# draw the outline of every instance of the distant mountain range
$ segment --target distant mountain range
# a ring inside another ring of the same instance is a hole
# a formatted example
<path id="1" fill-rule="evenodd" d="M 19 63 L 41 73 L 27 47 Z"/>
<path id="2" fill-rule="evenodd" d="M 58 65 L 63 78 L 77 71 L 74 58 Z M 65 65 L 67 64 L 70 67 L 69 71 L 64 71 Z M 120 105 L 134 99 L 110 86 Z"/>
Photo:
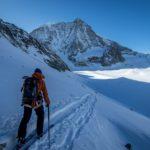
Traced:
<path id="1" fill-rule="evenodd" d="M 55 24 L 48 25 L 44 25 L 36 29 L 29 33 L 10 23 L 5 22 L 2 20 L 0 20 L 0 36 L 4 37 L 16 47 L 20 47 L 24 52 L 28 53 L 32 52 L 31 47 L 35 49 L 34 56 L 37 53 L 41 55 L 42 60 L 50 66 L 61 71 L 62 70 L 82 70 L 87 69 L 91 70 L 106 69 L 136 68 L 145 68 L 150 66 L 150 55 L 146 54 L 139 53 L 121 45 L 116 42 L 106 39 L 98 35 L 93 31 L 91 26 L 90 26 L 81 19 L 77 18 L 72 22 L 62 22 Z"/>

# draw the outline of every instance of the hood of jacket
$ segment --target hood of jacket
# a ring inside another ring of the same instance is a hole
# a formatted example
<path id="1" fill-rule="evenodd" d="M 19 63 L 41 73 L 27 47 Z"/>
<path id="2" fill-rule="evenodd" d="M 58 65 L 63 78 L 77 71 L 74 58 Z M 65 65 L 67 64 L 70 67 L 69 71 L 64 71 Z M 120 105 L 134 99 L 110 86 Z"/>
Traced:
<path id="1" fill-rule="evenodd" d="M 33 73 L 32 76 L 33 77 L 37 78 L 37 79 L 41 80 L 45 78 L 41 73 L 35 72 L 37 73 Z"/>

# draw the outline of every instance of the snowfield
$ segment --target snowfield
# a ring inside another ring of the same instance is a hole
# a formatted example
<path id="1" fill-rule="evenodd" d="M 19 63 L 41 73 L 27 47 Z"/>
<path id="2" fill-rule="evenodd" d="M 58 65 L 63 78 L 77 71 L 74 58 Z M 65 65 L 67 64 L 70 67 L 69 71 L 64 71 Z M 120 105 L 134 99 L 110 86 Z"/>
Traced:
<path id="1" fill-rule="evenodd" d="M 8 143 L 5 149 L 12 150 L 15 144 L 15 139 L 20 120 L 22 115 L 21 98 L 21 94 L 20 89 L 22 85 L 22 77 L 25 75 L 31 75 L 34 69 L 37 67 L 41 68 L 46 78 L 46 82 L 51 100 L 51 123 L 56 125 L 50 130 L 51 134 L 50 138 L 51 150 L 118 150 L 125 150 L 124 144 L 132 143 L 133 150 L 149 150 L 150 144 L 150 119 L 142 114 L 138 113 L 140 111 L 134 111 L 111 99 L 102 94 L 108 95 L 103 90 L 97 87 L 97 90 L 93 88 L 93 84 L 92 82 L 96 80 L 113 79 L 119 78 L 119 74 L 124 73 L 124 71 L 118 72 L 111 75 L 111 73 L 106 71 L 102 74 L 101 72 L 79 72 L 77 73 L 89 75 L 84 77 L 81 77 L 75 73 L 67 71 L 65 72 L 59 72 L 51 68 L 43 62 L 38 60 L 36 56 L 28 54 L 10 44 L 6 39 L 0 38 L 0 66 L 1 72 L 0 76 L 1 80 L 0 89 L 0 103 L 1 101 L 0 110 L 0 143 Z M 49 149 L 48 144 L 48 135 L 46 131 L 41 140 L 36 141 L 30 146 L 29 150 L 39 150 L 37 149 L 45 150 Z M 36 118 L 34 111 L 28 127 L 28 135 L 35 130 Z M 136 75 L 138 71 L 141 72 L 138 79 L 140 80 L 140 75 L 142 81 L 146 79 L 144 72 L 148 73 L 149 68 L 145 70 L 137 70 Z M 45 107 L 45 131 L 47 127 L 47 112 Z M 91 79 L 88 81 L 88 76 L 91 76 L 99 79 Z M 137 77 L 132 76 L 132 79 L 137 80 Z M 109 86 L 102 86 L 104 87 L 109 90 Z M 129 78 L 132 73 L 125 76 Z"/>
<path id="2" fill-rule="evenodd" d="M 116 101 L 129 108 L 130 109 L 150 117 L 150 112 L 149 108 L 150 100 L 150 96 L 149 92 L 150 88 L 150 80 L 149 76 L 150 72 L 150 68 L 143 69 L 139 69 L 135 68 L 136 69 L 126 69 L 114 70 L 94 71 L 80 71 L 74 72 L 84 77 L 83 80 L 84 83 L 96 91 L 102 93 L 107 96 L 110 97 Z"/>

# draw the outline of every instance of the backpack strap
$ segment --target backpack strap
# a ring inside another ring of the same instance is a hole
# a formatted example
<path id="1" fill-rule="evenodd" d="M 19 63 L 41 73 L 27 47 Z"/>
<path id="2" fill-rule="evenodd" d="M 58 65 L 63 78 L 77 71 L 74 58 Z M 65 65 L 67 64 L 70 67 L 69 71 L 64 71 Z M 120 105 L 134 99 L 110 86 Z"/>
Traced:
<path id="1" fill-rule="evenodd" d="M 38 79 L 33 77 L 34 82 L 35 86 L 34 92 L 35 94 L 35 101 L 37 101 L 38 91 Z"/>

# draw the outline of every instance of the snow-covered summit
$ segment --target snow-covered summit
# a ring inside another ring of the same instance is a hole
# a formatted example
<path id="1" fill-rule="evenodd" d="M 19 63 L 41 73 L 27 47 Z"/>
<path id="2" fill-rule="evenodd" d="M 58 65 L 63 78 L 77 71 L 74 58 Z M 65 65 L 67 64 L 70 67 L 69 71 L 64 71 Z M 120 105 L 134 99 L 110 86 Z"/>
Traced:
<path id="1" fill-rule="evenodd" d="M 55 49 L 62 49 L 65 51 L 69 50 L 67 51 L 70 53 L 73 51 L 77 51 L 82 52 L 89 48 L 94 47 L 101 46 L 105 43 L 103 43 L 103 39 L 96 35 L 95 32 L 92 31 L 92 28 L 83 21 L 80 19 L 76 19 L 72 22 L 68 22 L 68 23 L 63 22 L 55 24 L 50 25 L 46 25 L 42 26 L 39 28 L 34 30 L 34 31 L 30 34 L 43 42 L 49 42 L 50 46 Z"/>
<path id="2" fill-rule="evenodd" d="M 93 31 L 91 26 L 90 26 L 82 20 L 78 18 L 72 22 L 64 23 L 66 22 L 50 25 L 46 25 L 42 26 L 39 28 L 34 30 L 31 34 L 32 36 L 36 38 L 43 43 L 48 47 L 55 51 L 58 53 L 61 58 L 63 53 L 67 58 L 77 66 L 88 66 L 92 64 L 98 64 L 104 66 L 108 66 L 112 64 L 114 64 L 118 62 L 122 62 L 125 60 L 121 53 L 121 51 L 128 52 L 128 53 L 133 51 L 129 49 L 119 45 L 118 43 L 108 40 L 105 39 L 99 36 Z"/>
<path id="3" fill-rule="evenodd" d="M 97 68 L 95 69 L 106 68 L 110 68 L 110 66 L 112 66 L 116 68 L 116 64 L 117 64 L 117 68 L 123 68 L 138 67 L 136 62 L 140 62 L 137 64 L 142 64 L 141 67 L 146 67 L 150 66 L 149 59 L 147 62 L 147 56 L 143 54 L 140 54 L 136 52 L 113 41 L 105 39 L 102 37 L 98 35 L 93 31 L 92 27 L 79 18 L 78 18 L 71 22 L 62 22 L 54 24 L 48 25 L 44 25 L 32 31 L 31 34 L 32 36 L 41 42 L 47 47 L 51 49 L 57 53 L 70 67 L 70 68 L 75 69 L 73 68 L 78 67 L 81 69 L 85 68 L 88 69 L 92 69 Z"/>
<path id="4" fill-rule="evenodd" d="M 61 71 L 68 70 L 68 68 L 66 64 L 62 61 L 60 57 L 55 54 L 54 52 L 47 48 L 38 41 L 25 31 L 22 29 L 18 27 L 13 24 L 6 22 L 4 22 L 1 18 L 0 20 L 0 38 L 4 38 L 8 40 L 12 45 L 19 48 L 25 52 L 30 54 L 30 53 L 37 57 L 38 54 L 38 58 L 39 60 L 41 56 L 42 61 L 46 63 L 50 66 L 56 69 Z"/>

